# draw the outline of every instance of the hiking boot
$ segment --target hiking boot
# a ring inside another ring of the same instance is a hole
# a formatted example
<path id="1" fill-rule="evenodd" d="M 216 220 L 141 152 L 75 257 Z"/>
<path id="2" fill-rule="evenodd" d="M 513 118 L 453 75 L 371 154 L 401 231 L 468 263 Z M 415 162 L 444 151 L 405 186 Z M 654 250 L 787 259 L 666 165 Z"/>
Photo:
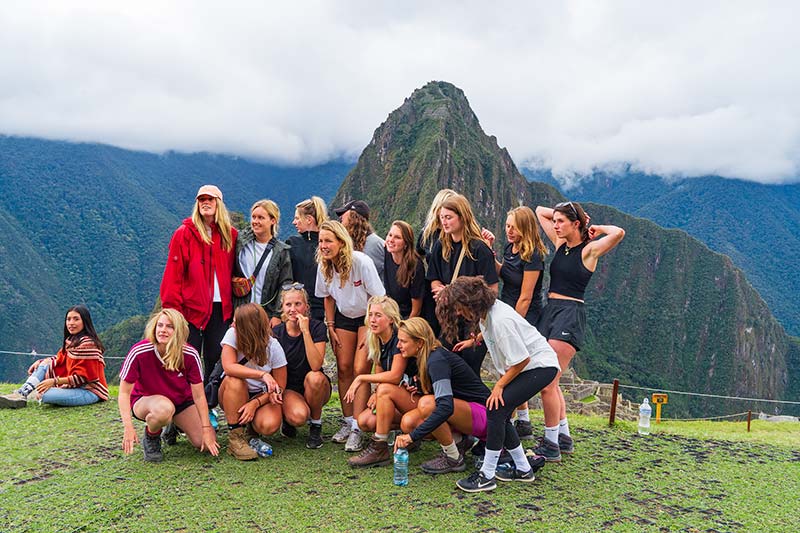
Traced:
<path id="1" fill-rule="evenodd" d="M 497 468 L 495 476 L 497 480 L 507 481 L 533 482 L 535 479 L 535 475 L 533 469 L 526 472 L 522 472 L 519 470 L 512 464 L 509 468 Z"/>
<path id="2" fill-rule="evenodd" d="M 284 437 L 289 438 L 295 438 L 297 434 L 297 428 L 290 424 L 284 419 L 281 426 L 281 433 Z"/>
<path id="3" fill-rule="evenodd" d="M 231 455 L 237 459 L 243 461 L 256 459 L 258 456 L 257 452 L 252 448 L 250 446 L 245 436 L 245 427 L 238 427 L 229 432 L 227 451 Z"/>
<path id="4" fill-rule="evenodd" d="M 307 439 L 306 446 L 309 449 L 317 449 L 321 448 L 323 444 L 322 433 L 322 424 L 311 423 L 309 426 L 309 434 Z"/>
<path id="5" fill-rule="evenodd" d="M 161 445 L 161 434 L 155 435 L 149 435 L 146 429 L 141 440 L 144 457 L 144 460 L 150 462 L 161 462 L 163 459 L 163 455 Z"/>
<path id="6" fill-rule="evenodd" d="M 442 451 L 439 455 L 432 459 L 421 464 L 421 468 L 425 473 L 432 474 L 442 474 L 452 472 L 461 472 L 466 469 L 466 465 L 463 454 L 459 454 L 458 460 L 451 459 Z"/>
<path id="7" fill-rule="evenodd" d="M 341 444 L 346 442 L 350 435 L 352 428 L 351 424 L 343 419 L 339 430 L 332 436 L 332 442 Z"/>
<path id="8" fill-rule="evenodd" d="M 517 419 L 514 423 L 514 426 L 517 432 L 518 436 L 520 440 L 533 440 L 533 435 L 531 422 Z"/>
<path id="9" fill-rule="evenodd" d="M 460 480 L 456 483 L 457 487 L 466 492 L 477 492 L 490 491 L 495 489 L 497 485 L 496 484 L 495 478 L 489 479 L 485 478 L 483 474 L 479 469 L 466 478 Z"/>
<path id="10" fill-rule="evenodd" d="M 417 451 L 421 448 L 422 444 L 422 443 L 421 439 L 420 441 L 415 441 L 410 444 L 405 449 L 409 452 L 407 453 L 412 453 Z"/>
<path id="11" fill-rule="evenodd" d="M 177 426 L 173 423 L 169 423 L 162 432 L 162 438 L 165 444 L 171 446 L 175 445 L 177 441 L 178 431 Z"/>
<path id="12" fill-rule="evenodd" d="M 463 435 L 461 440 L 456 445 L 460 455 L 463 456 L 471 449 L 475 442 L 475 440 L 472 436 L 468 435 Z"/>
<path id="13" fill-rule="evenodd" d="M 0 408 L 9 408 L 13 409 L 27 407 L 27 398 L 18 392 L 16 391 L 11 393 L 3 395 L 0 395 Z"/>
<path id="14" fill-rule="evenodd" d="M 559 434 L 558 442 L 561 454 L 574 454 L 574 443 L 572 438 L 563 434 Z"/>
<path id="15" fill-rule="evenodd" d="M 392 461 L 392 457 L 390 453 L 387 441 L 380 441 L 372 438 L 367 446 L 359 455 L 348 460 L 348 464 L 352 467 L 372 467 L 389 465 Z"/>
<path id="16" fill-rule="evenodd" d="M 252 428 L 252 423 L 248 423 L 244 428 L 244 435 L 245 441 L 249 443 L 251 439 L 260 439 L 261 435 L 257 433 L 253 427 Z"/>
<path id="17" fill-rule="evenodd" d="M 528 449 L 526 452 L 526 456 L 531 467 L 534 473 L 541 469 L 546 463 L 545 457 L 540 455 L 536 455 L 532 449 Z"/>
<path id="18" fill-rule="evenodd" d="M 561 462 L 561 452 L 558 444 L 545 438 L 542 438 L 539 445 L 534 450 L 534 454 L 543 456 L 547 462 Z"/>
<path id="19" fill-rule="evenodd" d="M 349 435 L 344 448 L 345 452 L 356 452 L 362 450 L 363 446 L 362 432 L 359 430 L 352 430 Z"/>

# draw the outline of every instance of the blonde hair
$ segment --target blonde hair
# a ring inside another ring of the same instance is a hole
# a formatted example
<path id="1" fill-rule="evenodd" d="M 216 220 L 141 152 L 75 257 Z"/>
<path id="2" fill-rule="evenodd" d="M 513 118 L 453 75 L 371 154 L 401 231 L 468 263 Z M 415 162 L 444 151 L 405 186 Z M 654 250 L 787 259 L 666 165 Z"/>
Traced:
<path id="1" fill-rule="evenodd" d="M 328 220 L 326 204 L 323 199 L 317 196 L 313 196 L 309 199 L 307 199 L 300 202 L 295 206 L 297 212 L 303 216 L 312 216 L 318 228 L 322 223 Z"/>
<path id="2" fill-rule="evenodd" d="M 436 338 L 433 331 L 427 321 L 420 317 L 413 317 L 400 322 L 398 329 L 406 334 L 414 340 L 421 343 L 416 357 L 417 361 L 418 375 L 422 389 L 425 394 L 431 394 L 432 392 L 430 377 L 427 371 L 427 360 L 431 352 L 440 347 L 440 344 Z"/>
<path id="3" fill-rule="evenodd" d="M 188 323 L 180 312 L 171 308 L 165 308 L 153 314 L 145 326 L 144 335 L 147 340 L 153 344 L 154 348 L 159 344 L 156 338 L 156 328 L 159 317 L 164 316 L 172 325 L 174 329 L 174 334 L 167 343 L 163 356 L 164 366 L 167 370 L 174 371 L 178 371 L 184 369 L 184 362 L 183 351 L 188 339 L 189 331 Z"/>
<path id="4" fill-rule="evenodd" d="M 281 291 L 280 298 L 281 318 L 282 322 L 288 322 L 288 316 L 283 310 L 283 303 L 286 295 L 292 292 L 296 292 L 300 294 L 306 306 L 306 312 L 303 314 L 308 317 L 310 312 L 309 300 L 307 292 L 304 288 L 299 288 L 291 287 Z"/>
<path id="5" fill-rule="evenodd" d="M 380 305 L 384 314 L 391 320 L 391 328 L 394 333 L 402 320 L 398 304 L 392 297 L 385 296 L 375 296 L 371 297 L 368 303 L 365 319 L 365 325 L 369 323 L 369 314 L 372 307 L 376 305 Z M 369 327 L 367 330 L 367 344 L 369 352 L 369 357 L 375 363 L 379 363 L 381 352 L 380 339 L 378 335 L 374 334 Z M 389 369 L 382 369 L 385 371 L 391 370 Z"/>
<path id="6" fill-rule="evenodd" d="M 221 240 L 221 245 L 225 251 L 230 251 L 234 245 L 232 234 L 232 226 L 229 213 L 222 199 L 214 197 L 216 203 L 215 222 L 219 231 Z M 196 199 L 191 216 L 192 221 L 199 233 L 204 243 L 208 245 L 212 245 L 212 237 L 207 233 L 205 222 L 199 211 L 199 202 Z"/>
<path id="7" fill-rule="evenodd" d="M 331 283 L 335 272 L 340 275 L 340 287 L 344 287 L 349 278 L 352 269 L 353 261 L 353 245 L 352 240 L 344 225 L 337 221 L 327 220 L 320 227 L 320 232 L 324 230 L 333 233 L 335 237 L 341 244 L 339 252 L 333 260 L 329 260 L 322 257 L 318 249 L 316 253 L 316 260 L 322 273 L 326 283 Z"/>
<path id="8" fill-rule="evenodd" d="M 275 219 L 275 223 L 271 228 L 271 236 L 274 237 L 278 234 L 279 223 L 280 219 L 280 211 L 278 206 L 274 201 L 267 199 L 263 199 L 254 203 L 250 209 L 251 217 L 254 210 L 260 207 L 267 213 L 267 215 Z"/>
<path id="9" fill-rule="evenodd" d="M 468 258 L 474 260 L 470 248 L 471 241 L 478 240 L 484 242 L 482 237 L 480 228 L 475 219 L 470 203 L 467 198 L 460 194 L 455 194 L 444 201 L 441 206 L 439 211 L 445 208 L 455 213 L 459 216 L 462 227 L 462 246 L 465 253 Z M 451 253 L 453 249 L 454 243 L 450 235 L 442 231 L 439 237 L 442 244 L 442 256 L 445 261 L 449 261 Z"/>
<path id="10" fill-rule="evenodd" d="M 538 253 L 543 260 L 547 254 L 547 249 L 540 236 L 539 229 L 534 212 L 528 206 L 520 206 L 509 211 L 506 215 L 513 218 L 513 224 L 520 235 L 520 241 L 517 245 L 520 258 L 526 262 L 530 262 L 534 252 Z"/>
<path id="11" fill-rule="evenodd" d="M 443 202 L 447 199 L 458 194 L 453 189 L 442 189 L 435 195 L 430 208 L 426 216 L 422 234 L 422 242 L 427 244 L 435 233 L 441 230 L 441 226 L 438 215 Z"/>
<path id="12" fill-rule="evenodd" d="M 255 303 L 248 303 L 237 308 L 234 314 L 234 320 L 236 336 L 237 351 L 243 354 L 247 360 L 253 362 L 259 366 L 263 366 L 267 363 L 269 356 L 269 341 L 272 335 L 269 319 L 263 307 Z"/>

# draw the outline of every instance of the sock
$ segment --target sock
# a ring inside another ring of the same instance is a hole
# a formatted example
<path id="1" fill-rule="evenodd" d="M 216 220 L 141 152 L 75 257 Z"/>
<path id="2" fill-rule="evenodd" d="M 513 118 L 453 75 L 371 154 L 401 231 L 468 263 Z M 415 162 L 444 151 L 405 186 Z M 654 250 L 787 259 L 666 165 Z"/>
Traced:
<path id="1" fill-rule="evenodd" d="M 517 470 L 524 473 L 532 469 L 528 461 L 523 448 L 521 444 L 518 447 L 508 451 L 509 452 L 515 464 Z"/>
<path id="2" fill-rule="evenodd" d="M 352 430 L 352 426 L 354 418 L 351 416 L 345 416 L 343 419 L 345 424 L 351 425 L 350 426 Z"/>
<path id="3" fill-rule="evenodd" d="M 559 421 L 559 434 L 562 434 L 568 437 L 571 437 L 570 433 L 568 420 L 565 418 Z"/>
<path id="4" fill-rule="evenodd" d="M 530 418 L 528 409 L 527 408 L 525 409 L 516 411 L 517 417 L 518 420 L 530 422 Z"/>
<path id="5" fill-rule="evenodd" d="M 482 466 L 481 471 L 486 479 L 493 479 L 495 475 L 496 468 L 499 457 L 501 453 L 501 450 L 491 450 L 487 448 L 485 451 L 484 461 Z"/>
<path id="6" fill-rule="evenodd" d="M 448 445 L 440 445 L 443 451 L 450 459 L 457 460 L 459 459 L 459 453 L 455 442 L 452 442 Z"/>
<path id="7" fill-rule="evenodd" d="M 545 438 L 553 443 L 558 443 L 559 425 L 551 427 L 545 427 Z"/>
<path id="8" fill-rule="evenodd" d="M 310 422 L 311 424 L 322 425 L 322 419 L 311 419 Z"/>
<path id="9" fill-rule="evenodd" d="M 388 441 L 388 434 L 381 434 L 375 433 L 374 435 L 374 439 L 377 441 Z"/>
<path id="10" fill-rule="evenodd" d="M 360 431 L 360 429 L 358 425 L 357 419 L 353 418 L 351 418 L 351 430 L 354 431 Z"/>
<path id="11" fill-rule="evenodd" d="M 157 432 L 151 432 L 146 426 L 145 431 L 147 436 L 154 437 L 161 435 L 162 431 L 162 430 L 160 427 Z"/>
<path id="12" fill-rule="evenodd" d="M 241 427 L 245 427 L 241 424 L 235 423 L 228 423 L 229 432 L 230 431 L 232 431 Z"/>

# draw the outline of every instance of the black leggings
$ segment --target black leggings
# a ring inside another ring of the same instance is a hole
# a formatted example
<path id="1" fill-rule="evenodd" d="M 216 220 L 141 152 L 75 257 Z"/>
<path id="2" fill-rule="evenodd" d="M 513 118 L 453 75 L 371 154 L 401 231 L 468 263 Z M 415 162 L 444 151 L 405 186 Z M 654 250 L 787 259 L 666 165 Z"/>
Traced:
<path id="1" fill-rule="evenodd" d="M 543 368 L 535 368 L 521 373 L 504 388 L 502 398 L 506 405 L 499 405 L 497 409 L 487 409 L 487 431 L 486 450 L 500 451 L 504 446 L 507 450 L 516 449 L 520 444 L 519 437 L 510 419 L 513 412 L 517 406 L 527 401 L 552 382 L 557 374 L 557 369 L 553 366 Z"/>
<path id="2" fill-rule="evenodd" d="M 223 320 L 222 309 L 222 304 L 219 302 L 214 302 L 212 309 L 212 313 L 205 329 L 202 330 L 189 323 L 189 330 L 188 343 L 195 347 L 201 355 L 203 362 L 204 370 L 204 383 L 208 383 L 208 378 L 214 368 L 216 362 L 220 360 L 221 350 L 222 349 L 220 343 L 228 329 L 230 325 L 230 321 Z"/>

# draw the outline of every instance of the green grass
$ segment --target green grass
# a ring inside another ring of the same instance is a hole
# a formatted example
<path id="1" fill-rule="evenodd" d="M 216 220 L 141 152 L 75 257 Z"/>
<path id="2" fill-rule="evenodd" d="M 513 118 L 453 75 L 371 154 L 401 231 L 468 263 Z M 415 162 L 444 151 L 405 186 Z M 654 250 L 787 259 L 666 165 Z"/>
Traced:
<path id="1" fill-rule="evenodd" d="M 604 418 L 571 416 L 577 454 L 542 469 L 533 484 L 501 484 L 494 493 L 465 494 L 453 486 L 462 473 L 433 477 L 419 472 L 418 465 L 438 452 L 434 443 L 425 443 L 421 451 L 411 455 L 410 484 L 402 488 L 393 486 L 391 468 L 356 470 L 349 468 L 341 446 L 326 442 L 321 451 L 304 448 L 306 429 L 293 441 L 279 436 L 268 439 L 275 449 L 275 456 L 244 464 L 223 453 L 219 458 L 196 453 L 182 437 L 175 447 L 165 447 L 165 462 L 156 465 L 143 462 L 140 449 L 127 458 L 120 452 L 121 428 L 115 402 L 70 409 L 31 405 L 26 409 L 0 411 L 0 531 L 248 531 L 307 530 L 517 531 L 521 530 L 570 531 L 787 531 L 800 521 L 797 499 L 800 487 L 800 437 L 797 424 L 772 424 L 755 420 L 749 434 L 744 423 L 674 422 L 660 424 L 648 438 L 637 435 L 634 423 L 622 422 L 610 430 Z M 337 405 L 333 402 L 326 408 L 324 433 L 328 438 L 336 428 Z M 541 427 L 541 413 L 532 412 L 534 427 Z M 226 432 L 220 431 L 219 442 L 226 443 Z"/>

